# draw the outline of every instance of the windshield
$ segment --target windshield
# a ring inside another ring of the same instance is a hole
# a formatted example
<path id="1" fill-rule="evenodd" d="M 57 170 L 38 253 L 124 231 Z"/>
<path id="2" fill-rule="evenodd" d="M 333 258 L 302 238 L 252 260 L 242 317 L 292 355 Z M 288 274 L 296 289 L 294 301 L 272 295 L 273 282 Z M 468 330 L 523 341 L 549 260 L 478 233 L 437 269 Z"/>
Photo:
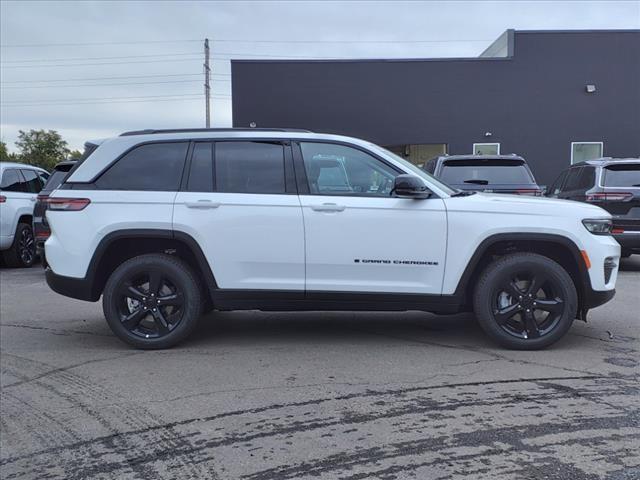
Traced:
<path id="1" fill-rule="evenodd" d="M 518 160 L 455 160 L 444 163 L 441 175 L 441 179 L 446 182 L 454 184 L 478 184 L 482 185 L 493 184 L 530 184 L 534 182 L 530 173 L 523 162 Z"/>
<path id="2" fill-rule="evenodd" d="M 634 163 L 630 164 L 624 164 L 611 165 L 603 169 L 603 186 L 608 187 L 640 187 L 640 163 Z"/>
<path id="3" fill-rule="evenodd" d="M 458 190 L 451 187 L 442 181 L 425 171 L 394 153 L 384 148 L 374 144 L 370 144 L 370 146 L 399 162 L 414 174 L 426 180 L 437 187 L 448 195 L 454 195 Z"/>

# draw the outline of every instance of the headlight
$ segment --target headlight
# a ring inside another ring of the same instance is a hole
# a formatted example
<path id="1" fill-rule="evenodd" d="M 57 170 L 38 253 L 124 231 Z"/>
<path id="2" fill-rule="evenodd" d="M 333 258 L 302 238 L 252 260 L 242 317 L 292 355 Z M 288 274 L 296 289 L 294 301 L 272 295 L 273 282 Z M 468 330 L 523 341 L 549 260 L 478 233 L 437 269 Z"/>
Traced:
<path id="1" fill-rule="evenodd" d="M 612 225 L 611 219 L 583 219 L 582 222 L 586 229 L 593 234 L 600 235 L 607 235 L 611 233 Z"/>

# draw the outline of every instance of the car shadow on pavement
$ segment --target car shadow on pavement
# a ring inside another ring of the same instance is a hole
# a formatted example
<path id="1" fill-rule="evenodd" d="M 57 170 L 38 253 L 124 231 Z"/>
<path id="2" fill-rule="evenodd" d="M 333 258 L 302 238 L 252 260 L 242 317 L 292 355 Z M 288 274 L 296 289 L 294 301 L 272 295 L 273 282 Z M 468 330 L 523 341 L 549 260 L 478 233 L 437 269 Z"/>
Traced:
<path id="1" fill-rule="evenodd" d="M 262 344 L 303 343 L 385 343 L 387 340 L 436 344 L 441 341 L 456 343 L 485 343 L 484 336 L 473 315 L 468 313 L 454 315 L 442 316 L 419 312 L 286 312 L 215 312 L 202 317 L 193 334 L 183 344 L 186 348 L 200 346 L 243 343 Z"/>

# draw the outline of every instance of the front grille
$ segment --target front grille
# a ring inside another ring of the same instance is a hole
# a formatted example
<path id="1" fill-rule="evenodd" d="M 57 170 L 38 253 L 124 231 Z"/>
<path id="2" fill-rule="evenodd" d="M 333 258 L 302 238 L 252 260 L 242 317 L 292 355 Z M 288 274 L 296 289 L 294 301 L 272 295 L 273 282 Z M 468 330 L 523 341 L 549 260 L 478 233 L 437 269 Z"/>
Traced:
<path id="1" fill-rule="evenodd" d="M 604 276 L 605 284 L 609 283 L 613 270 L 617 267 L 617 263 L 615 261 L 613 257 L 607 257 L 604 262 Z"/>

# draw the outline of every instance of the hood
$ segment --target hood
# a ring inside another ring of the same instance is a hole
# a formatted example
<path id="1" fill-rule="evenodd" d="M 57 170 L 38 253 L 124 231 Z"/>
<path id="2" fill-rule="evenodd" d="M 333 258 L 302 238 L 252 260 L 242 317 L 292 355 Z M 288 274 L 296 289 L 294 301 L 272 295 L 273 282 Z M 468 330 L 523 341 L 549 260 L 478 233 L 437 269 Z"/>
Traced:
<path id="1" fill-rule="evenodd" d="M 462 197 L 452 197 L 445 200 L 448 210 L 471 211 L 498 213 L 505 213 L 538 216 L 545 215 L 590 218 L 611 218 L 610 214 L 605 210 L 597 206 L 581 202 L 541 197 L 519 195 L 480 193 Z"/>

